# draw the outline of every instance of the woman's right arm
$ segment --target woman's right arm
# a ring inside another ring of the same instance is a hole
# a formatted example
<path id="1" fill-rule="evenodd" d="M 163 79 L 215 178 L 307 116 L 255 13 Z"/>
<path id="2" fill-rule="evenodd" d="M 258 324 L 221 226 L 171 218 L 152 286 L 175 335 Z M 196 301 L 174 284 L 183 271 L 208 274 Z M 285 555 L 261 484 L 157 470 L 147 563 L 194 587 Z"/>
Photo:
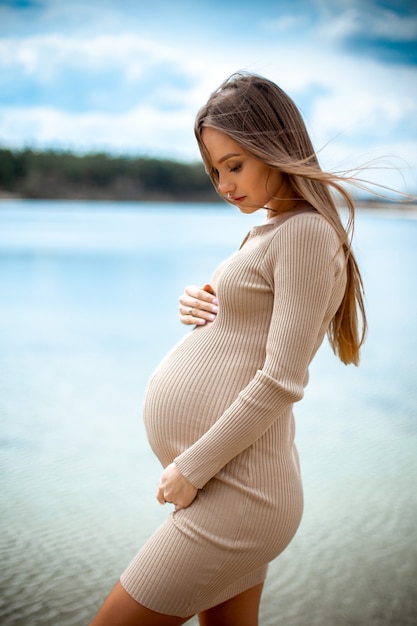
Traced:
<path id="1" fill-rule="evenodd" d="M 180 304 L 179 308 L 180 312 L 180 320 L 183 324 L 190 325 L 203 325 L 214 320 L 217 314 L 218 308 L 218 302 L 214 291 L 210 284 L 205 284 L 202 288 L 195 286 L 190 286 L 186 287 L 185 291 L 179 298 Z"/>

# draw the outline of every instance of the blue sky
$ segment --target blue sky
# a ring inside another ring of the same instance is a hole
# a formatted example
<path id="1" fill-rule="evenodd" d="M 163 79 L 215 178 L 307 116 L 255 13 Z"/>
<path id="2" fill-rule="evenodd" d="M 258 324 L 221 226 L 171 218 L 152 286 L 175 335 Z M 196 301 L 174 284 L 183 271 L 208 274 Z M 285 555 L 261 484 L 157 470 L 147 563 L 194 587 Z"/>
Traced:
<path id="1" fill-rule="evenodd" d="M 225 77 L 240 69 L 261 73 L 284 87 L 300 107 L 324 166 L 335 170 L 348 168 L 378 158 L 387 158 L 391 170 L 373 170 L 372 179 L 417 192 L 417 5 L 412 0 L 238 0 L 153 0 L 0 0 L 0 142 L 3 146 L 69 149 L 81 152 L 99 150 L 191 160 L 199 158 L 193 135 L 193 121 L 198 108 Z"/>

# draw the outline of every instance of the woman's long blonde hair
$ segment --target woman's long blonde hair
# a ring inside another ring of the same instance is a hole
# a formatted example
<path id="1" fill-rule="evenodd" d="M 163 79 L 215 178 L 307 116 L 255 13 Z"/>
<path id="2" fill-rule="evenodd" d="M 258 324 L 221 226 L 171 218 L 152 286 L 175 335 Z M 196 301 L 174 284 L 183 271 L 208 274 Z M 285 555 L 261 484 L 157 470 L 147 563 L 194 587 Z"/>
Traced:
<path id="1" fill-rule="evenodd" d="M 217 171 L 213 167 L 202 139 L 203 127 L 211 127 L 224 133 L 239 144 L 248 154 L 287 175 L 290 184 L 297 198 L 304 199 L 331 224 L 337 234 L 346 259 L 347 282 L 343 300 L 328 329 L 328 337 L 333 350 L 344 364 L 359 363 L 360 348 L 364 341 L 367 329 L 362 278 L 351 245 L 355 211 L 353 199 L 342 185 L 350 178 L 322 171 L 300 112 L 287 94 L 271 81 L 253 74 L 237 73 L 225 81 L 210 97 L 206 105 L 201 108 L 196 118 L 195 133 L 205 166 L 217 191 L 219 182 Z M 331 190 L 337 192 L 344 201 L 349 211 L 349 217 L 346 227 L 342 223 Z"/>

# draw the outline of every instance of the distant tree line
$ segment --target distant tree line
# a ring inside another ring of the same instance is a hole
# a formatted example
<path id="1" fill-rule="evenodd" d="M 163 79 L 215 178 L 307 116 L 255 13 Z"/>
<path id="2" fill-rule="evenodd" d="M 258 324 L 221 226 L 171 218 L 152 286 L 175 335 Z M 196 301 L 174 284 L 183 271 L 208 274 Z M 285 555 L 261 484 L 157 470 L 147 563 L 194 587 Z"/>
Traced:
<path id="1" fill-rule="evenodd" d="M 170 201 L 216 201 L 218 197 L 201 163 L 183 163 L 172 160 L 141 157 L 113 156 L 103 153 L 94 153 L 81 156 L 69 152 L 24 150 L 14 151 L 6 148 L 0 149 L 0 194 L 36 199 L 83 199 L 148 201 L 153 200 Z"/>

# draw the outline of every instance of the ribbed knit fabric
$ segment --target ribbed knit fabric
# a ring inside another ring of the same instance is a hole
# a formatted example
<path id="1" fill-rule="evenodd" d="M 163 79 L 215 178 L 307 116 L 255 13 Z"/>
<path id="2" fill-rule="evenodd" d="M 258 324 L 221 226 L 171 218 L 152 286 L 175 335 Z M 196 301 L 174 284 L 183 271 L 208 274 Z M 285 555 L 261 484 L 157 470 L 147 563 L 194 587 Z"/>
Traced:
<path id="1" fill-rule="evenodd" d="M 164 467 L 174 460 L 178 468 L 199 491 L 196 500 L 186 509 L 173 513 L 144 546 L 120 578 L 123 586 L 140 603 L 155 611 L 185 617 L 205 610 L 263 581 L 268 563 L 286 547 L 293 537 L 301 520 L 303 500 L 297 452 L 294 443 L 293 403 L 301 399 L 308 379 L 308 368 L 342 299 L 346 282 L 343 257 L 337 237 L 328 223 L 313 210 L 278 218 L 251 231 L 245 244 L 216 270 L 211 281 L 219 301 L 219 312 L 214 322 L 194 329 L 165 358 L 151 377 L 145 398 L 144 417 L 150 444 Z"/>

